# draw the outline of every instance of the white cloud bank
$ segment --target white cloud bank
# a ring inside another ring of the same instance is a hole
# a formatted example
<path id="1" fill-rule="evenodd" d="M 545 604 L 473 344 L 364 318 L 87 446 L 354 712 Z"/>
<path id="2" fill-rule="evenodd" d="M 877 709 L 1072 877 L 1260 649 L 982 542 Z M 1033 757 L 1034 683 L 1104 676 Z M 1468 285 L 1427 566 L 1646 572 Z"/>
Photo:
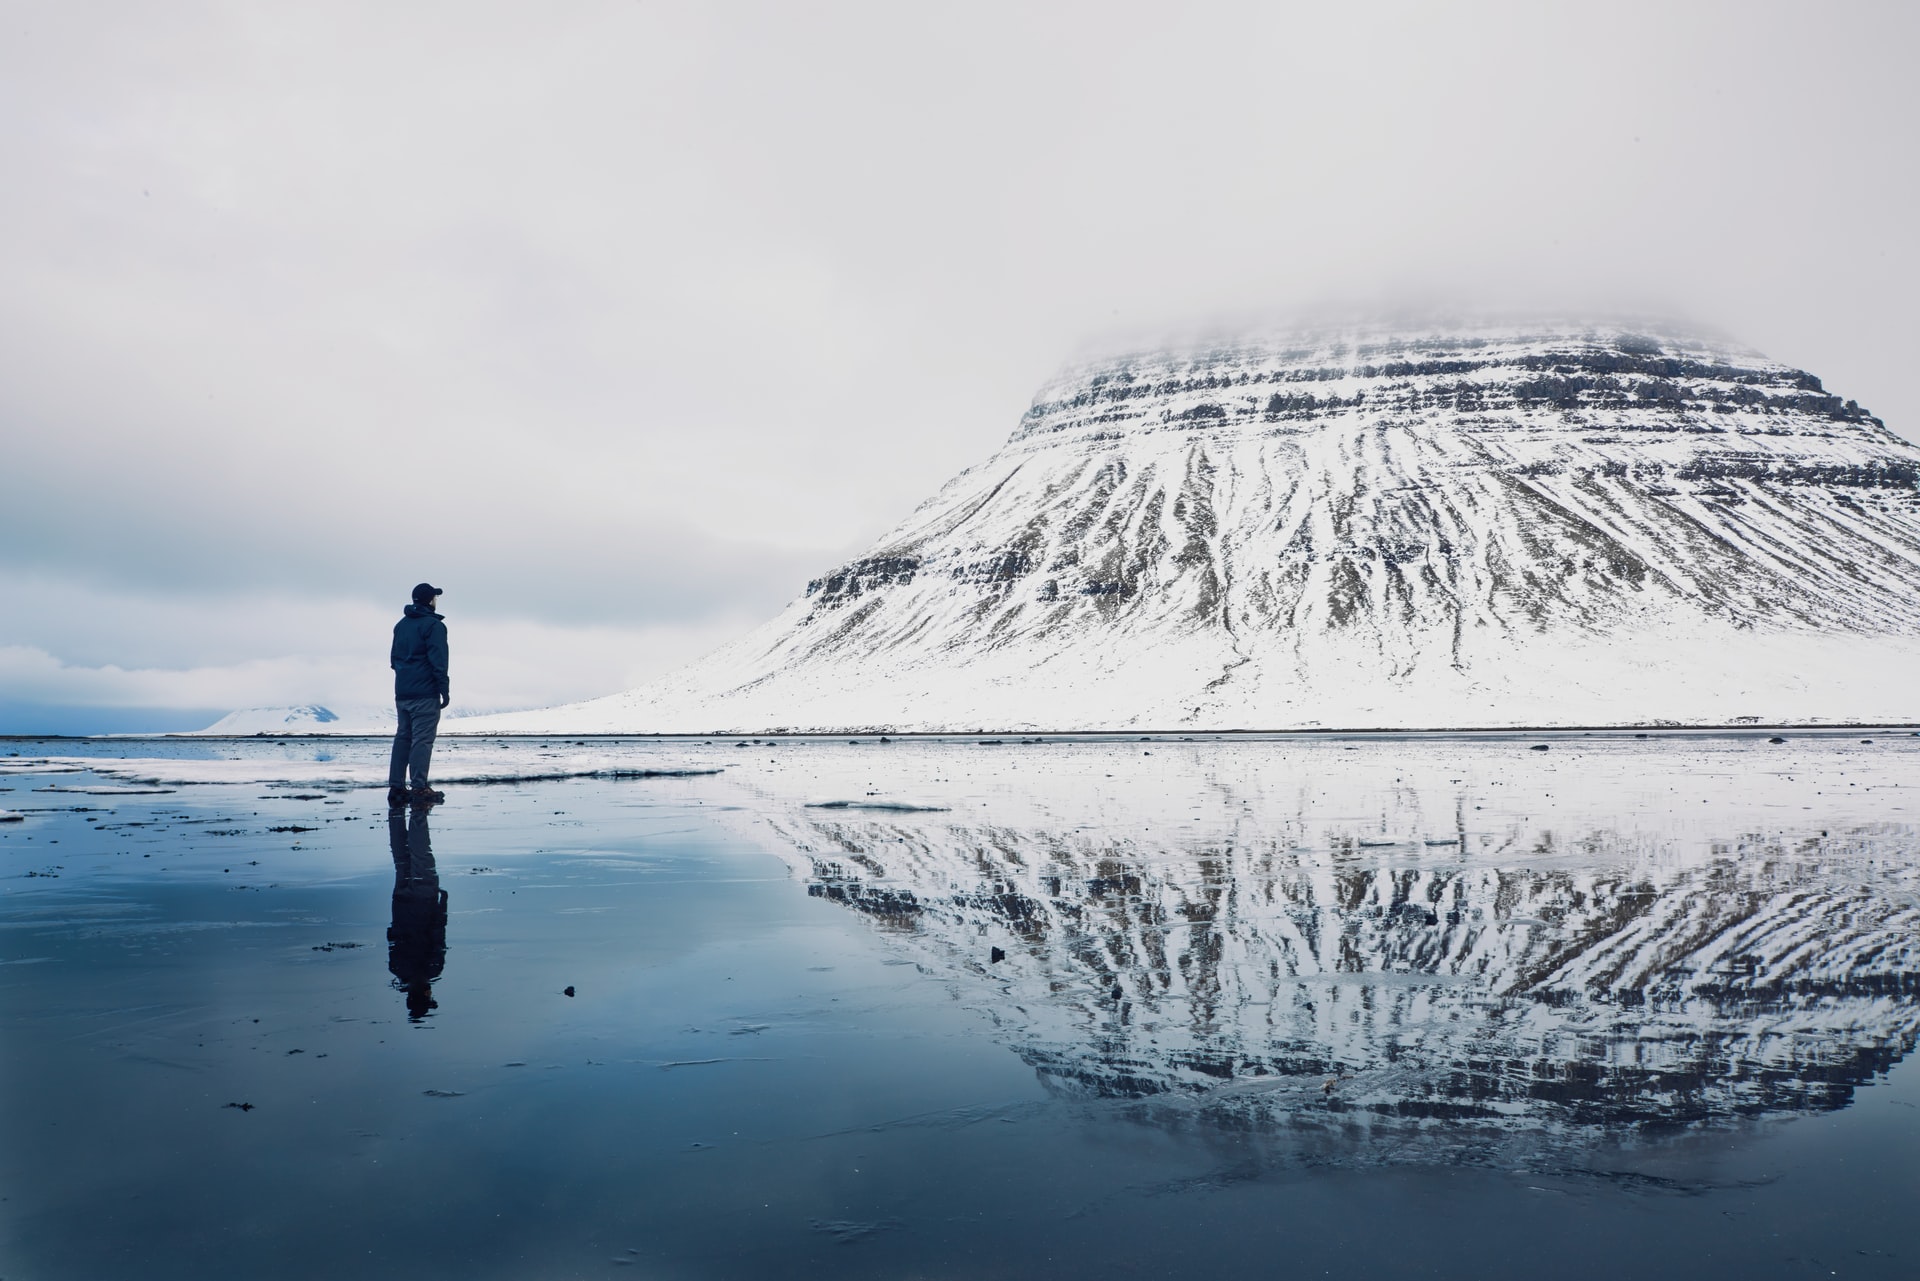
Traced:
<path id="1" fill-rule="evenodd" d="M 176 714 L 184 709 L 230 709 L 314 703 L 342 708 L 379 708 L 392 702 L 391 675 L 386 666 L 389 620 L 362 616 L 341 627 L 283 630 L 276 656 L 181 666 L 71 663 L 36 645 L 0 645 L 0 706 L 21 722 L 14 733 L 71 727 L 74 721 L 46 716 L 46 709 L 113 709 L 116 729 L 176 730 L 200 727 Z M 548 705 L 642 683 L 707 652 L 742 629 L 745 619 L 639 626 L 551 626 L 521 620 L 465 621 L 450 613 L 454 709 L 457 714 Z M 300 607 L 255 606 L 249 613 L 297 620 Z M 143 722 L 138 711 L 154 713 Z"/>
<path id="2" fill-rule="evenodd" d="M 48 589 L 0 608 L 0 644 L 53 657 L 21 659 L 0 706 L 68 698 L 307 702 L 377 681 L 362 626 L 305 616 L 287 633 L 266 597 L 340 602 L 343 619 L 384 614 L 419 577 L 448 580 L 462 689 L 493 706 L 607 692 L 781 604 L 1007 435 L 1039 381 L 1084 343 L 1232 311 L 1412 290 L 1670 306 L 1815 373 L 1910 435 L 1920 430 L 1920 393 L 1907 368 L 1920 340 L 1920 240 L 1909 233 L 1920 180 L 1917 7 L 1742 3 L 1545 5 L 755 4 L 87 5 L 31 0 L 10 6 L 0 53 L 0 447 L 0 577 L 86 589 L 105 614 L 68 618 Z"/>

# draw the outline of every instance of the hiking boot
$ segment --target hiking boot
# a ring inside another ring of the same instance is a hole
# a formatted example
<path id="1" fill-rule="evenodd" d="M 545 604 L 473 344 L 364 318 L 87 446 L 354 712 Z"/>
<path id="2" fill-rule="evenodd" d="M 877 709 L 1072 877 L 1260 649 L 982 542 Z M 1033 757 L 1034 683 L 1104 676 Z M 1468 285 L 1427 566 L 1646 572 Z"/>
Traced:
<path id="1" fill-rule="evenodd" d="M 418 807 L 428 806 L 443 803 L 445 799 L 444 794 L 427 786 L 415 787 L 408 795 L 411 805 Z"/>
<path id="2" fill-rule="evenodd" d="M 390 808 L 397 808 L 405 806 L 408 802 L 410 792 L 404 787 L 390 786 L 387 795 L 387 802 Z"/>

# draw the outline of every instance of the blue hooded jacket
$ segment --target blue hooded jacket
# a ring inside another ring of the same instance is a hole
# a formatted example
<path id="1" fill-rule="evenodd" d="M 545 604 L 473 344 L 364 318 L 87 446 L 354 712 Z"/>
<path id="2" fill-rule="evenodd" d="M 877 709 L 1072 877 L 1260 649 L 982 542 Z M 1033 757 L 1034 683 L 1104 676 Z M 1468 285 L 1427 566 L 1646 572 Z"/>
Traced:
<path id="1" fill-rule="evenodd" d="M 390 664 L 395 673 L 395 700 L 403 701 L 444 696 L 449 694 L 448 660 L 449 656 L 447 629 L 441 616 L 417 602 L 405 607 L 405 615 L 394 627 Z"/>

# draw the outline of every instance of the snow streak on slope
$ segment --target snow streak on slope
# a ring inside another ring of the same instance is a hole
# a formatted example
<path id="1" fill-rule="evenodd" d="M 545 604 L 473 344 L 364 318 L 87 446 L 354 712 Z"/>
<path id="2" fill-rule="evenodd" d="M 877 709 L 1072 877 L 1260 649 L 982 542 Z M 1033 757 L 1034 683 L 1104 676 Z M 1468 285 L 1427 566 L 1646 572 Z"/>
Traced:
<path id="1" fill-rule="evenodd" d="M 1001 452 L 955 479 L 861 558 L 820 577 L 779 617 L 750 637 L 658 684 L 594 703 L 485 721 L 495 728 L 610 730 L 1245 728 L 1860 721 L 1920 718 L 1913 682 L 1891 679 L 1920 656 L 1920 453 L 1809 375 L 1723 345 L 1609 327 L 1279 334 L 1198 352 L 1134 356 L 1075 369 L 1045 388 Z"/>

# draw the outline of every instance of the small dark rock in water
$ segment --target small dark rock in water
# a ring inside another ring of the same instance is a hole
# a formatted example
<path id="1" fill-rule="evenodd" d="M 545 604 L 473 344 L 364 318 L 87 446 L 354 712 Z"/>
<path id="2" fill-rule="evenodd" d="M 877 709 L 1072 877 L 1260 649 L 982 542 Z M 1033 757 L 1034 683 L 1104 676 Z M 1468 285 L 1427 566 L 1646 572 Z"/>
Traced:
<path id="1" fill-rule="evenodd" d="M 1541 744 L 1531 746 L 1530 750 L 1543 752 L 1549 750 L 1549 745 Z"/>
<path id="2" fill-rule="evenodd" d="M 883 744 L 891 743 L 892 740 L 888 737 L 884 735 L 880 737 L 879 742 Z"/>
<path id="3" fill-rule="evenodd" d="M 300 833 L 316 831 L 318 828 L 296 825 L 270 826 L 268 831 L 275 833 Z"/>
<path id="4" fill-rule="evenodd" d="M 228 1102 L 222 1107 L 240 1110 L 246 1112 L 253 1110 L 255 1106 L 249 1102 Z"/>
<path id="5" fill-rule="evenodd" d="M 563 989 L 563 995 L 571 998 L 575 996 L 575 987 L 570 985 Z"/>
<path id="6" fill-rule="evenodd" d="M 833 1237 L 838 1244 L 851 1244 L 898 1225 L 892 1220 L 870 1222 L 852 1221 L 826 1221 L 817 1219 L 809 1222 L 813 1229 Z"/>
<path id="7" fill-rule="evenodd" d="M 1781 744 L 1786 742 L 1785 738 L 1778 736 L 1773 736 L 1768 739 L 1768 742 L 1772 744 Z"/>
<path id="8" fill-rule="evenodd" d="M 1004 950 L 996 946 L 991 948 L 990 955 L 990 963 L 998 963 L 1006 958 Z"/>

